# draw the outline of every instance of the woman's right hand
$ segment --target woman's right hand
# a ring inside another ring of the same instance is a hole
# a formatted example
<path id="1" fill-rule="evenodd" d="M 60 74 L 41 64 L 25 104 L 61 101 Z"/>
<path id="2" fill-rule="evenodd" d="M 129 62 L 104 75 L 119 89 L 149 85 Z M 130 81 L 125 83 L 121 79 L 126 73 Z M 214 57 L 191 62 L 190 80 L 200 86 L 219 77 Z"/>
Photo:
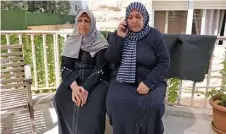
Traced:
<path id="1" fill-rule="evenodd" d="M 82 103 L 82 96 L 81 98 L 82 95 L 80 91 L 82 90 L 80 89 L 81 87 L 77 85 L 78 84 L 74 81 L 70 86 L 70 87 L 72 90 L 72 100 L 76 105 L 76 106 L 80 107 Z"/>
<path id="2" fill-rule="evenodd" d="M 124 27 L 127 25 L 126 21 L 122 21 L 119 25 L 117 29 L 117 35 L 123 38 L 125 38 L 128 32 L 128 28 Z"/>
<path id="3" fill-rule="evenodd" d="M 80 97 L 79 96 L 78 91 L 81 89 L 79 88 L 81 87 L 77 86 L 70 89 L 72 89 L 72 100 L 76 105 L 77 106 L 79 107 L 81 105 L 81 101 L 82 102 Z"/>

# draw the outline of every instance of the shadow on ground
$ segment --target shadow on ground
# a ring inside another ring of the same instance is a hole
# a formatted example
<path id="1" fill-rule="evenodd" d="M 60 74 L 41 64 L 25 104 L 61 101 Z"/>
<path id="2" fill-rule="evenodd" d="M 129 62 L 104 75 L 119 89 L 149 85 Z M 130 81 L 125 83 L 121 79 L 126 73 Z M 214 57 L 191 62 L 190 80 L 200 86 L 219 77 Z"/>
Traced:
<path id="1" fill-rule="evenodd" d="M 1 134 L 31 134 L 31 124 L 29 116 L 29 113 L 25 112 L 27 113 L 22 113 L 14 115 L 6 116 L 8 117 L 1 118 Z M 42 134 L 52 129 L 57 126 L 57 122 L 54 123 L 51 115 L 49 109 L 45 109 L 41 110 L 35 111 L 35 115 L 36 129 L 37 134 Z"/>
<path id="2" fill-rule="evenodd" d="M 211 134 L 211 129 L 210 124 L 212 119 L 206 118 L 205 112 L 206 110 L 190 108 L 182 107 L 179 108 L 175 106 L 171 106 L 173 107 L 166 107 L 166 111 L 163 120 L 165 130 L 164 134 Z M 36 122 L 37 134 L 56 134 L 58 133 L 57 124 L 57 117 L 55 111 L 53 107 L 37 107 L 35 113 L 35 118 Z M 4 134 L 30 134 L 31 132 L 31 126 L 28 112 L 12 116 L 8 116 L 7 118 L 2 118 L 1 127 L 1 133 Z M 105 134 L 112 134 L 112 129 L 110 125 L 109 124 L 108 119 L 106 119 L 106 130 Z M 202 112 L 203 114 L 204 112 L 204 118 L 203 116 Z"/>

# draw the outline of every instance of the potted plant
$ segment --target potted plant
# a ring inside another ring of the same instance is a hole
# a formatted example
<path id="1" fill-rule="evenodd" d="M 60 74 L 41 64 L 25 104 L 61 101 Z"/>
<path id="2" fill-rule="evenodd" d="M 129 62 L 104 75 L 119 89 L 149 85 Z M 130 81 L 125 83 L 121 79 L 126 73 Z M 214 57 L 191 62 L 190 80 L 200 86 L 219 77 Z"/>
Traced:
<path id="1" fill-rule="evenodd" d="M 211 96 L 211 97 L 209 101 L 213 109 L 213 116 L 212 129 L 219 134 L 226 134 L 226 51 L 225 54 L 225 60 L 221 63 L 223 64 L 223 68 L 220 72 L 223 78 L 222 81 L 222 86 L 220 90 L 213 89 L 207 94 Z"/>
<path id="2" fill-rule="evenodd" d="M 226 89 L 225 87 L 218 90 L 214 89 L 209 92 L 211 96 L 211 99 L 210 97 L 209 101 L 213 109 L 213 116 L 212 129 L 219 134 L 226 134 Z"/>

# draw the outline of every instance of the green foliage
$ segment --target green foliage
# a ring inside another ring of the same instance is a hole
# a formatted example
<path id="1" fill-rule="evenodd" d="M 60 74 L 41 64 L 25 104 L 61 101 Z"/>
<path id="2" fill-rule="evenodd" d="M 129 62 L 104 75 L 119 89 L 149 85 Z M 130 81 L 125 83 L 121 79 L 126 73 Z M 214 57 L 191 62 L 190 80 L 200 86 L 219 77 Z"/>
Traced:
<path id="1" fill-rule="evenodd" d="M 226 106 L 226 95 L 224 93 L 221 97 L 221 101 L 222 101 L 220 105 L 224 106 L 225 108 Z"/>
<path id="2" fill-rule="evenodd" d="M 28 6 L 27 1 L 1 1 L 1 9 L 4 10 L 27 10 L 28 8 Z"/>
<path id="3" fill-rule="evenodd" d="M 56 80 L 55 76 L 55 72 L 54 57 L 54 47 L 53 36 L 49 35 L 46 36 L 46 41 L 47 49 L 46 47 L 47 55 L 48 71 L 49 81 L 48 79 L 49 85 L 50 87 L 54 87 L 55 85 L 55 78 Z"/>
<path id="4" fill-rule="evenodd" d="M 168 94 L 168 102 L 171 103 L 175 103 L 176 102 L 178 98 L 178 94 L 180 81 L 178 78 L 174 78 L 170 79 Z"/>
<path id="5" fill-rule="evenodd" d="M 45 88 L 46 83 L 45 78 L 44 56 L 43 39 L 42 35 L 36 35 L 34 36 L 35 52 L 36 64 L 37 74 L 38 88 Z M 53 35 L 47 35 L 46 38 L 46 47 L 48 68 L 48 72 L 49 80 L 48 78 L 49 86 L 50 87 L 56 87 L 55 78 L 55 72 L 54 53 L 54 48 Z M 30 35 L 23 35 L 22 38 L 23 50 L 24 60 L 25 64 L 27 64 L 31 65 L 32 69 L 32 74 L 33 82 L 32 86 L 34 87 L 34 71 L 32 59 L 33 55 L 32 54 L 32 50 L 31 39 Z M 10 35 L 10 44 L 19 44 L 19 40 L 18 35 Z M 63 47 L 64 39 L 63 37 L 58 36 L 59 50 L 60 54 L 59 53 L 59 58 L 61 59 L 60 55 Z M 39 90 L 32 92 L 35 93 L 42 93 L 55 91 L 55 89 L 47 89 L 45 90 Z M 1 45 L 5 45 L 7 44 L 5 35 L 1 35 Z"/>
<path id="6" fill-rule="evenodd" d="M 61 15 L 62 14 L 68 14 L 70 10 L 70 5 L 69 1 L 29 1 L 27 2 L 28 6 L 28 11 L 31 12 L 41 12 L 55 14 Z"/>
<path id="7" fill-rule="evenodd" d="M 6 45 L 6 36 L 5 35 L 1 35 L 1 45 Z"/>
<path id="8" fill-rule="evenodd" d="M 225 60 L 221 63 L 223 66 L 223 68 L 220 72 L 222 76 L 222 87 L 219 89 L 221 90 L 219 90 L 215 88 L 211 89 L 208 93 L 207 91 L 207 95 L 212 97 L 213 96 L 217 95 L 220 96 L 220 105 L 226 107 L 226 50 L 225 53 Z"/>
<path id="9" fill-rule="evenodd" d="M 22 10 L 32 12 L 41 12 L 46 13 L 55 14 L 59 15 L 68 14 L 70 10 L 70 2 L 68 1 L 1 1 L 1 9 L 4 10 Z"/>

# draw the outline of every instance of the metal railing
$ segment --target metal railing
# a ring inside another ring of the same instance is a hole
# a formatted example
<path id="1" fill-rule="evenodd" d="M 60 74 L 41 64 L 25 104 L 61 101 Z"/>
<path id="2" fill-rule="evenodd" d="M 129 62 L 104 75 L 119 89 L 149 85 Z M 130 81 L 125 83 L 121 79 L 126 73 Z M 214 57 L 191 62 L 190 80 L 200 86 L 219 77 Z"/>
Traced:
<path id="1" fill-rule="evenodd" d="M 9 45 L 13 43 L 10 39 L 11 36 L 17 37 L 19 44 L 23 44 L 23 37 L 28 35 L 31 49 L 31 52 L 24 51 L 24 53 L 31 53 L 31 61 L 33 69 L 33 81 L 32 90 L 55 89 L 58 87 L 61 81 L 60 72 L 60 50 L 62 46 L 59 45 L 60 39 L 66 41 L 67 35 L 71 35 L 72 31 L 1 31 L 2 39 L 5 35 L 6 40 L 5 45 Z M 195 89 L 199 89 L 204 92 L 208 92 L 210 88 L 218 88 L 222 87 L 221 80 L 222 82 L 222 77 L 219 72 L 222 68 L 220 64 L 224 59 L 226 57 L 220 54 L 225 52 L 225 45 L 216 45 L 215 47 L 213 56 L 212 56 L 208 73 L 205 78 L 205 80 L 201 83 L 193 83 L 195 82 L 181 80 L 179 87 L 177 105 L 185 105 L 194 107 L 196 106 L 195 101 L 195 96 L 196 92 Z M 38 76 L 40 68 L 37 67 L 37 58 L 41 58 L 36 56 L 37 51 L 37 46 L 42 46 L 43 61 L 41 61 L 44 65 L 42 69 L 44 70 L 44 74 L 43 78 L 44 84 L 40 85 Z M 53 51 L 52 53 L 54 62 L 52 62 L 53 66 L 51 68 L 49 65 L 49 56 L 48 47 L 53 47 Z M 202 96 L 201 100 L 202 106 L 197 107 L 207 107 L 208 96 Z M 50 70 L 53 69 L 54 66 L 54 75 L 53 84 L 50 83 Z M 40 43 L 35 43 L 35 37 L 40 35 L 41 39 Z M 52 42 L 53 46 L 47 43 L 47 36 L 52 38 Z M 226 36 L 220 36 L 216 38 L 219 40 L 226 40 Z M 211 80 L 215 80 L 215 84 L 211 84 Z M 184 102 L 183 98 L 188 98 Z M 187 102 L 190 98 L 190 103 Z M 4 42 L 1 42 L 1 46 L 2 44 Z M 216 63 L 212 62 L 216 61 Z M 191 95 L 190 97 L 189 99 L 189 95 Z"/>
<path id="2" fill-rule="evenodd" d="M 59 37 L 65 38 L 63 39 L 66 40 L 68 34 L 69 35 L 73 32 L 67 31 L 1 31 L 2 38 L 4 35 L 6 40 L 6 45 L 14 44 L 15 43 L 10 40 L 11 35 L 15 37 L 15 34 L 18 38 L 18 42 L 19 44 L 23 44 L 23 37 L 25 36 L 29 36 L 29 40 L 31 47 L 31 51 L 33 72 L 33 83 L 32 90 L 52 89 L 56 89 L 60 83 L 60 61 L 59 42 Z M 36 52 L 37 54 L 36 46 L 38 45 L 42 45 L 43 50 L 43 57 L 45 77 L 45 84 L 44 86 L 40 86 L 38 82 L 37 62 Z M 50 87 L 49 80 L 49 71 L 50 69 L 48 65 L 48 59 L 49 57 L 47 48 L 50 47 L 50 44 L 54 44 L 53 45 L 53 54 L 52 52 L 54 59 L 53 57 L 54 62 L 53 62 L 55 77 L 55 84 L 54 84 L 51 86 Z M 38 43 L 37 45 L 35 42 L 35 37 L 37 36 L 41 36 L 43 40 L 39 41 L 43 43 L 42 44 Z M 46 40 L 47 36 L 51 36 L 52 39 L 49 45 Z M 23 53 L 30 53 L 25 51 L 24 51 Z"/>

